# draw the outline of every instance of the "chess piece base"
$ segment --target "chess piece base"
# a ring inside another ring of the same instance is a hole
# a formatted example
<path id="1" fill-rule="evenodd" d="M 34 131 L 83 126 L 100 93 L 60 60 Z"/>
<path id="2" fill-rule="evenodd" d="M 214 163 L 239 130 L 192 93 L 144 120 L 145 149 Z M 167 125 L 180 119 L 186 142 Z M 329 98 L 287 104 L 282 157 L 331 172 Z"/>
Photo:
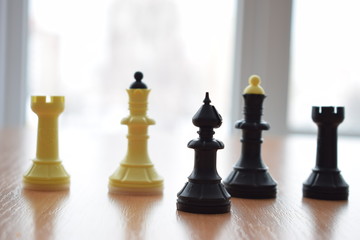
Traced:
<path id="1" fill-rule="evenodd" d="M 265 199 L 276 198 L 276 194 L 277 192 L 276 187 L 272 186 L 266 187 L 257 187 L 239 186 L 235 187 L 227 186 L 226 184 L 226 188 L 232 197 L 242 198 L 255 199 Z"/>
<path id="2" fill-rule="evenodd" d="M 32 190 L 47 191 L 52 191 L 65 190 L 69 189 L 70 183 L 70 177 L 59 160 L 52 161 L 42 160 L 33 160 L 33 164 L 29 170 L 24 174 L 23 178 L 23 182 L 24 188 Z"/>
<path id="3" fill-rule="evenodd" d="M 219 214 L 228 213 L 230 210 L 230 203 L 222 206 L 216 205 L 215 206 L 211 205 L 207 206 L 202 203 L 200 204 L 189 203 L 183 202 L 180 200 L 178 200 L 177 205 L 177 210 L 185 212 L 193 213 L 208 214 Z"/>
<path id="4" fill-rule="evenodd" d="M 70 186 L 70 183 L 64 184 L 58 184 L 36 183 L 32 183 L 26 182 L 24 179 L 23 184 L 24 189 L 39 191 L 59 191 L 68 190 Z"/>
<path id="5" fill-rule="evenodd" d="M 163 186 L 163 180 L 157 173 L 154 168 L 152 164 L 144 165 L 131 165 L 122 163 L 120 166 L 109 179 L 109 192 L 118 194 L 141 195 L 147 195 L 162 194 Z"/>
<path id="6" fill-rule="evenodd" d="M 349 186 L 341 176 L 340 171 L 336 170 L 337 171 L 333 171 L 315 170 L 315 168 L 303 185 L 303 197 L 316 199 L 327 200 L 347 200 L 349 193 Z"/>
<path id="7" fill-rule="evenodd" d="M 226 213 L 230 211 L 230 207 L 231 203 L 229 194 L 221 183 L 207 184 L 187 182 L 184 187 L 178 194 L 177 205 L 177 210 L 182 211 L 193 213 L 213 214 L 217 214 Z"/>
<path id="8" fill-rule="evenodd" d="M 130 195 L 161 195 L 163 191 L 163 185 L 161 184 L 159 184 L 159 186 L 152 187 L 146 186 L 148 187 L 140 187 L 135 185 L 127 187 L 121 187 L 115 186 L 110 183 L 109 184 L 109 193 L 115 194 Z"/>
<path id="9" fill-rule="evenodd" d="M 224 182 L 225 187 L 232 197 L 246 198 L 253 199 L 260 199 L 275 198 L 277 191 L 277 185 L 270 175 L 266 169 L 253 169 L 255 170 L 247 169 L 234 169 L 229 176 Z"/>

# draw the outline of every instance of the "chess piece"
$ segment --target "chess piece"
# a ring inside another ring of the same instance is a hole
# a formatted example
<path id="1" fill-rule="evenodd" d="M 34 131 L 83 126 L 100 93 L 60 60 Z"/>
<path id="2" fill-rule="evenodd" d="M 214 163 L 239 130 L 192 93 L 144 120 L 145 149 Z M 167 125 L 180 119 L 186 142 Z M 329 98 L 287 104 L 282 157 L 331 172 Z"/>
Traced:
<path id="1" fill-rule="evenodd" d="M 147 109 L 147 98 L 150 91 L 142 81 L 143 76 L 141 72 L 136 72 L 134 76 L 136 80 L 127 91 L 129 98 L 129 105 L 130 115 L 122 120 L 121 123 L 128 126 L 128 147 L 126 156 L 113 174 L 109 177 L 109 192 L 113 193 L 142 195 L 151 194 L 161 194 L 163 187 L 163 181 L 162 177 L 158 175 L 148 155 L 147 142 L 148 138 L 147 129 L 149 125 L 154 125 L 155 121 L 147 117 L 146 113 Z"/>
<path id="2" fill-rule="evenodd" d="M 50 101 L 47 101 L 45 96 L 31 96 L 31 108 L 38 116 L 38 125 L 37 144 L 36 159 L 33 160 L 33 164 L 29 170 L 24 174 L 23 179 L 24 188 L 34 190 L 52 191 L 61 190 L 65 190 L 69 188 L 70 181 L 70 177 L 64 168 L 61 161 L 59 160 L 58 147 L 58 117 L 64 110 L 64 96 L 54 96 L 50 97 Z"/>
<path id="3" fill-rule="evenodd" d="M 337 166 L 337 127 L 344 119 L 344 107 L 336 107 L 336 111 L 334 107 L 312 107 L 312 119 L 317 124 L 318 128 L 317 146 L 316 165 L 309 177 L 303 184 L 303 197 L 327 200 L 348 200 L 349 187 L 341 175 L 340 171 Z"/>
<path id="4" fill-rule="evenodd" d="M 189 180 L 178 194 L 177 205 L 177 210 L 194 213 L 204 213 L 208 214 L 225 213 L 230 211 L 230 196 L 224 187 L 221 182 L 221 177 L 218 175 L 216 167 L 216 153 L 218 149 L 223 149 L 224 145 L 222 142 L 213 138 L 214 133 L 213 128 L 217 128 L 221 126 L 223 120 L 216 110 L 214 106 L 210 105 L 210 101 L 208 93 L 206 93 L 204 104 L 193 117 L 192 121 L 195 126 L 199 127 L 199 139 L 192 140 L 188 143 L 188 147 L 195 149 L 195 162 L 193 171 L 188 178 Z"/>
<path id="5" fill-rule="evenodd" d="M 247 198 L 257 199 L 272 198 L 276 197 L 276 183 L 269 173 L 267 167 L 262 160 L 261 155 L 261 145 L 262 141 L 261 134 L 261 130 L 268 130 L 270 127 L 268 123 L 261 120 L 263 99 L 265 99 L 265 93 L 261 86 L 259 85 L 261 81 L 259 77 L 254 75 L 249 78 L 249 86 L 245 88 L 243 96 L 245 101 L 244 112 L 244 119 L 236 122 L 235 127 L 242 130 L 242 153 L 239 161 L 234 165 L 233 170 L 224 181 L 225 187 L 232 197 Z"/>

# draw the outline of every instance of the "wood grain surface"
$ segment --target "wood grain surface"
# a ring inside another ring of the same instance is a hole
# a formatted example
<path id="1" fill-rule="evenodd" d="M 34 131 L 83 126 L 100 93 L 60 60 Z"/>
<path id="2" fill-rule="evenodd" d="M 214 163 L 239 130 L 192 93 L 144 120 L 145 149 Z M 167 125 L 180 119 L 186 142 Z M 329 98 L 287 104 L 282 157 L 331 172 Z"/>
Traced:
<path id="1" fill-rule="evenodd" d="M 71 175 L 71 187 L 69 191 L 55 192 L 40 192 L 23 190 L 21 182 L 23 173 L 30 165 L 36 149 L 36 131 L 27 129 L 2 129 L 0 133 L 0 239 L 67 239 L 200 239 L 360 239 L 360 161 L 359 157 L 360 139 L 339 137 L 339 167 L 342 171 L 343 176 L 350 186 L 350 196 L 348 201 L 327 201 L 302 198 L 302 183 L 308 176 L 315 163 L 316 145 L 316 136 L 293 135 L 285 137 L 265 137 L 262 152 L 263 159 L 278 184 L 278 195 L 276 199 L 264 200 L 256 200 L 232 198 L 231 212 L 227 214 L 209 215 L 185 213 L 176 210 L 176 194 L 182 188 L 191 172 L 193 165 L 193 150 L 187 148 L 188 136 L 174 137 L 170 134 L 153 134 L 149 141 L 149 155 L 157 170 L 165 178 L 165 188 L 162 196 L 125 196 L 108 194 L 108 178 L 118 165 L 126 152 L 126 138 L 119 133 L 103 134 L 77 130 L 63 130 L 60 135 L 60 155 L 66 169 Z M 218 152 L 218 173 L 224 178 L 229 174 L 233 164 L 240 157 L 241 145 L 238 136 L 230 136 L 221 139 L 225 144 L 225 149 Z"/>

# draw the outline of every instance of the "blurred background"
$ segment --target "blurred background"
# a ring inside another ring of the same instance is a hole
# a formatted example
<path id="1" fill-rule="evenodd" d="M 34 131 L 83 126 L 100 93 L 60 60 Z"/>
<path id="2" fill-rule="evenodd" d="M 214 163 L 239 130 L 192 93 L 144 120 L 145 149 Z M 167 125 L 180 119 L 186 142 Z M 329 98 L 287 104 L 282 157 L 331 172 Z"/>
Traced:
<path id="1" fill-rule="evenodd" d="M 267 97 L 264 107 L 264 120 L 269 122 L 272 128 L 267 134 L 280 135 L 291 133 L 316 133 L 316 126 L 311 119 L 311 106 L 345 106 L 346 119 L 339 129 L 341 134 L 360 135 L 360 127 L 357 123 L 360 116 L 360 82 L 359 78 L 360 34 L 358 29 L 360 2 L 356 0 L 271 0 L 263 1 L 237 0 L 99 0 L 0 0 L 0 123 L 2 127 L 24 126 L 36 127 L 37 119 L 29 107 L 29 95 L 66 95 L 66 110 L 61 116 L 62 126 L 101 132 L 126 131 L 118 122 L 128 114 L 128 97 L 125 90 L 133 81 L 134 71 L 143 71 L 144 81 L 152 91 L 149 97 L 149 116 L 155 119 L 157 129 L 170 134 L 194 130 L 190 134 L 195 136 L 196 130 L 190 120 L 202 103 L 205 93 L 209 91 L 212 102 L 224 119 L 223 126 L 215 132 L 220 135 L 238 131 L 233 129 L 234 121 L 242 118 L 242 92 L 250 75 L 257 74 L 261 76 Z"/>
<path id="2" fill-rule="evenodd" d="M 32 0 L 30 5 L 29 58 L 29 91 L 33 94 L 45 94 L 66 95 L 67 107 L 63 119 L 64 125 L 89 128 L 95 126 L 97 131 L 111 131 L 118 128 L 120 119 L 128 115 L 128 96 L 125 90 L 134 80 L 133 76 L 135 71 L 143 71 L 144 81 L 152 91 L 149 97 L 149 116 L 155 119 L 157 123 L 156 127 L 171 133 L 178 130 L 182 131 L 183 126 L 192 128 L 191 118 L 202 104 L 207 90 L 211 99 L 222 115 L 227 116 L 229 111 L 231 82 L 235 8 L 233 1 L 207 1 L 154 0 L 150 1 L 136 0 L 91 0 L 66 1 L 50 0 Z M 31 121 L 33 113 L 29 113 L 27 119 Z M 192 133 L 196 134 L 196 127 Z"/>

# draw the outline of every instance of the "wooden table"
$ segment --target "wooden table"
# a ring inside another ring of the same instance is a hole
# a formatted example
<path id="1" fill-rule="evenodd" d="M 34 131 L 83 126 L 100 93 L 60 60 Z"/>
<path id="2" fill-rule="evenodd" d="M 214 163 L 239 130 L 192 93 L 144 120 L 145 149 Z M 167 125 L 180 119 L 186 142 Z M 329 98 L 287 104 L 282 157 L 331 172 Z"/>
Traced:
<path id="1" fill-rule="evenodd" d="M 325 201 L 302 198 L 302 182 L 308 177 L 315 162 L 316 136 L 311 135 L 305 136 L 293 135 L 285 137 L 269 137 L 265 135 L 262 155 L 272 175 L 278 183 L 278 198 L 268 200 L 255 200 L 232 198 L 231 212 L 227 214 L 213 215 L 203 215 L 176 211 L 176 194 L 183 186 L 192 170 L 194 152 L 186 147 L 187 142 L 196 136 L 190 132 L 191 137 L 174 133 L 151 133 L 149 144 L 150 157 L 158 171 L 165 179 L 165 188 L 162 196 L 122 196 L 108 194 L 107 185 L 110 174 L 114 171 L 125 154 L 126 139 L 123 133 L 104 134 L 77 130 L 63 130 L 60 135 L 60 155 L 67 170 L 71 175 L 71 190 L 63 192 L 39 192 L 23 190 L 21 185 L 22 175 L 31 163 L 31 158 L 35 157 L 36 131 L 27 129 L 2 129 L 0 133 L 0 239 L 108 239 L 288 239 L 360 239 L 360 139 L 339 137 L 339 167 L 350 186 L 350 196 L 348 201 Z M 234 163 L 240 156 L 240 148 L 239 135 L 220 138 L 225 144 L 225 149 L 218 151 L 218 172 L 224 178 L 228 175 Z"/>

